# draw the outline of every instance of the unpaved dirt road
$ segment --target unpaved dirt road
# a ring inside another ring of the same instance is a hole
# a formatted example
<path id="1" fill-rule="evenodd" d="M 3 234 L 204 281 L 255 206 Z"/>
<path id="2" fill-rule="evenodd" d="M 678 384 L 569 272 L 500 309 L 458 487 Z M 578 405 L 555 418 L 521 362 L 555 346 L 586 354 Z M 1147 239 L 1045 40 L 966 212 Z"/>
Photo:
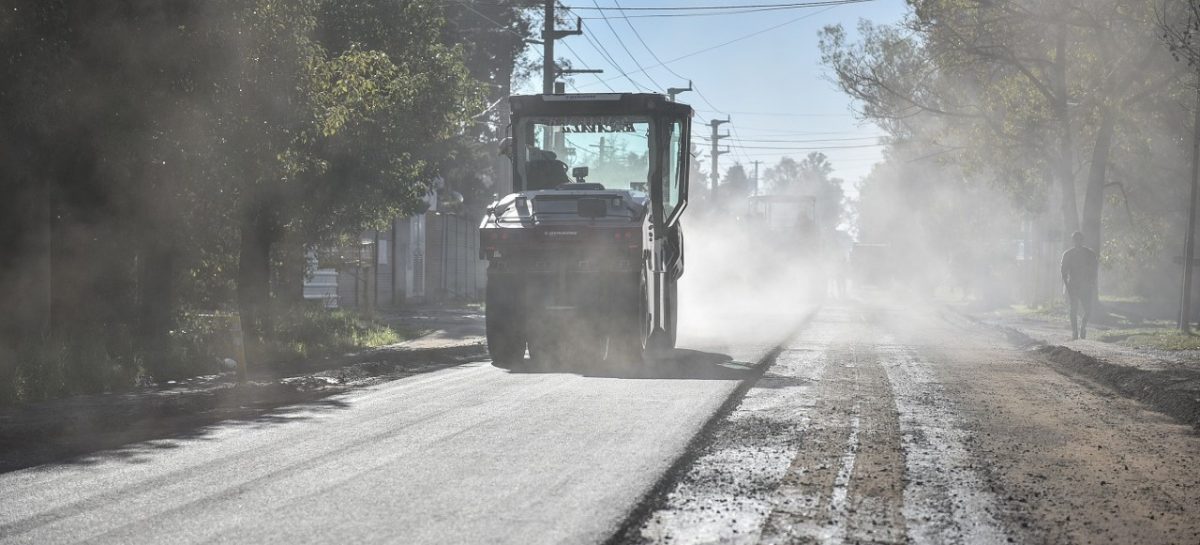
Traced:
<path id="1" fill-rule="evenodd" d="M 631 369 L 594 368 L 502 369 L 484 361 L 435 371 L 329 398 L 324 402 L 281 409 L 249 422 L 221 424 L 60 463 L 0 474 L 0 543 L 54 544 L 59 543 L 165 544 L 178 543 L 598 543 L 609 539 L 751 371 L 735 362 L 757 363 L 792 333 L 798 317 L 790 315 L 767 319 L 735 320 L 754 329 L 733 335 L 731 343 L 708 334 L 681 339 L 682 350 L 654 366 Z"/>
<path id="2" fill-rule="evenodd" d="M 1116 543 L 1121 544 L 1200 543 L 1200 438 L 1193 429 L 1081 379 L 1058 373 L 1036 354 L 1013 347 L 998 334 L 947 311 L 884 303 L 826 304 L 737 407 L 722 419 L 675 485 L 648 505 L 641 519 L 632 521 L 621 541 L 637 543 Z"/>

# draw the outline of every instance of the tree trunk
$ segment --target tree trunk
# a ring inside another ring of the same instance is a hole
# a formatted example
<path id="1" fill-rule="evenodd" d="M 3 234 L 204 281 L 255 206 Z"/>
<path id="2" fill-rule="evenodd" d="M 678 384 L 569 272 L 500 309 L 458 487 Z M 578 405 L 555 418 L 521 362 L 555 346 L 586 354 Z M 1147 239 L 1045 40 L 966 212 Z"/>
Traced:
<path id="1" fill-rule="evenodd" d="M 1064 247 L 1068 246 L 1071 234 L 1079 230 L 1079 220 L 1074 179 L 1074 152 L 1068 98 L 1068 91 L 1066 71 L 1066 28 L 1060 25 L 1058 33 L 1054 68 L 1058 87 L 1053 110 L 1059 129 L 1059 156 L 1056 162 L 1056 171 L 1061 197 L 1061 211 L 1063 219 L 1063 237 Z"/>
<path id="2" fill-rule="evenodd" d="M 1083 231 L 1086 243 L 1098 252 L 1101 250 L 1102 238 L 1102 216 L 1104 201 L 1104 188 L 1106 181 L 1106 172 L 1108 159 L 1115 131 L 1116 113 L 1111 107 L 1104 112 L 1098 131 L 1092 157 L 1085 196 L 1083 215 Z"/>
<path id="3" fill-rule="evenodd" d="M 17 401 L 19 361 L 41 349 L 48 330 L 50 317 L 50 195 L 51 177 L 26 166 L 35 164 L 34 154 L 6 141 L 0 147 L 0 165 L 4 166 L 9 177 L 16 182 L 0 204 L 0 247 L 5 249 L 0 255 L 0 300 L 5 301 L 5 311 L 0 316 L 0 406 Z"/>
<path id="4" fill-rule="evenodd" d="M 147 369 L 156 380 L 180 378 L 181 370 L 172 365 L 170 354 L 170 332 L 173 328 L 174 314 L 174 266 L 176 261 L 175 248 L 164 235 L 152 233 L 144 242 L 140 255 L 138 287 L 139 305 L 139 348 Z"/>
<path id="5" fill-rule="evenodd" d="M 271 230 L 264 206 L 252 206 L 242 219 L 237 289 L 244 348 L 244 369 L 248 369 L 252 364 L 258 364 L 264 355 L 263 341 L 270 332 L 270 314 L 269 303 Z"/>
<path id="6" fill-rule="evenodd" d="M 1102 218 L 1107 164 L 1115 129 L 1116 114 L 1114 109 L 1108 108 L 1104 112 L 1097 135 L 1088 177 L 1088 184 L 1086 189 L 1083 213 L 1083 230 L 1085 243 L 1093 248 L 1099 254 L 1102 248 Z M 1108 317 L 1108 313 L 1098 302 L 1098 289 L 1093 292 L 1093 313 L 1098 323 Z"/>
<path id="7" fill-rule="evenodd" d="M 272 291 L 277 301 L 286 305 L 297 305 L 304 302 L 304 282 L 308 274 L 305 247 L 299 236 L 285 234 L 281 243 L 276 245 L 275 252 L 278 258 L 277 262 L 278 270 L 274 271 L 274 286 Z"/>

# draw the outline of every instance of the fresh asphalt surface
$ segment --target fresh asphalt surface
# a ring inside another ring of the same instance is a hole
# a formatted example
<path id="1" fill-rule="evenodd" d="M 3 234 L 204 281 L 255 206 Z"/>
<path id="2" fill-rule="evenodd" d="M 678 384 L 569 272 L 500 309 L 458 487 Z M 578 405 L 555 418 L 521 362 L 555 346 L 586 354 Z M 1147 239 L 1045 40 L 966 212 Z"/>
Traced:
<path id="1" fill-rule="evenodd" d="M 598 543 L 609 539 L 747 375 L 735 362 L 758 362 L 786 338 L 798 315 L 762 320 L 752 317 L 737 320 L 748 330 L 723 338 L 701 333 L 681 340 L 682 349 L 657 366 L 634 368 L 503 369 L 484 361 L 414 376 L 331 398 L 324 403 L 284 408 L 250 422 L 220 424 L 179 437 L 136 444 L 65 463 L 35 467 L 0 475 L 0 543 L 458 543 Z"/>

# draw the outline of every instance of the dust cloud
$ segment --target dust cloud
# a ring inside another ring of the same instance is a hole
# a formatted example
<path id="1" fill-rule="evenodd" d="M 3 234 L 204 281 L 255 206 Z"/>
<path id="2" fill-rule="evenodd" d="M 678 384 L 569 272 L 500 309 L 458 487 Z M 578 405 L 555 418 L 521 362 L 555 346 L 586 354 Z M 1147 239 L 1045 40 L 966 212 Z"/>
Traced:
<path id="1" fill-rule="evenodd" d="M 679 282 L 679 346 L 716 345 L 735 342 L 770 344 L 788 336 L 804 317 L 827 297 L 836 295 L 835 275 L 838 271 L 840 249 L 822 252 L 819 247 L 759 230 L 743 215 L 703 213 L 694 218 L 685 216 L 683 222 L 685 245 L 685 271 Z"/>

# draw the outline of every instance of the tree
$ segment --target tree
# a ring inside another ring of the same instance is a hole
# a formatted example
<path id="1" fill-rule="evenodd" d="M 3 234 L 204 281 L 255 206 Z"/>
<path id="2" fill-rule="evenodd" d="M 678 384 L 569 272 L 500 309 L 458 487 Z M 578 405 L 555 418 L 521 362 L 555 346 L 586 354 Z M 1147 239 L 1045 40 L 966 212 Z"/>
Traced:
<path id="1" fill-rule="evenodd" d="M 1145 227 L 1132 224 L 1136 215 L 1127 199 L 1159 190 L 1128 168 L 1120 168 L 1114 181 L 1114 165 L 1146 164 L 1146 154 L 1135 153 L 1161 132 L 1154 124 L 1163 97 L 1170 96 L 1177 70 L 1168 65 L 1164 50 L 1153 43 L 1153 4 L 1134 0 L 1070 1 L 1049 3 L 1018 0 L 970 3 L 953 0 L 913 1 L 913 13 L 904 28 L 860 24 L 861 43 L 849 44 L 841 27 L 828 27 L 822 34 L 822 55 L 839 86 L 859 102 L 862 115 L 877 122 L 898 141 L 917 140 L 933 160 L 955 162 L 970 181 L 991 183 L 1034 217 L 1056 207 L 1060 213 L 1058 238 L 1063 241 L 1073 230 L 1082 230 L 1089 244 L 1101 250 L 1106 264 L 1135 257 L 1115 250 L 1131 247 L 1114 236 L 1144 238 Z M 1123 203 L 1119 215 L 1108 213 L 1106 203 Z M 1084 172 L 1083 192 L 1077 190 L 1077 172 Z M 1113 237 L 1105 237 L 1105 229 L 1115 229 Z"/>
<path id="2" fill-rule="evenodd" d="M 764 173 L 765 190 L 775 194 L 808 195 L 816 199 L 818 225 L 823 232 L 832 233 L 839 228 L 844 217 L 845 198 L 841 179 L 832 177 L 833 167 L 826 156 L 819 152 L 811 152 L 801 160 L 797 161 L 789 157 L 784 157 L 774 166 L 767 168 Z"/>
<path id="3" fill-rule="evenodd" d="M 734 162 L 736 163 L 729 167 L 720 184 L 721 187 L 720 192 L 723 199 L 727 199 L 731 202 L 743 200 L 751 194 L 752 188 L 752 182 L 747 174 L 743 164 Z"/>
<path id="4" fill-rule="evenodd" d="M 248 351 L 254 355 L 262 338 L 272 332 L 269 284 L 272 248 L 290 229 L 303 233 L 306 240 L 328 240 L 355 234 L 400 213 L 416 210 L 434 175 L 430 157 L 437 144 L 453 136 L 467 120 L 465 113 L 480 108 L 479 92 L 462 63 L 461 51 L 437 41 L 442 21 L 439 8 L 429 5 L 384 2 L 324 3 L 313 0 L 284 4 L 263 0 L 235 17 L 248 39 L 246 59 L 225 88 L 231 132 L 226 150 L 240 165 L 238 182 L 240 239 L 238 285 L 239 308 Z"/>
<path id="5" fill-rule="evenodd" d="M 472 113 L 483 110 L 482 89 L 466 67 L 463 47 L 447 43 L 443 6 L 387 2 L 340 3 L 321 0 L 190 3 L 131 0 L 98 3 L 17 1 L 0 13 L 0 62 L 6 73 L 0 93 L 0 168 L 15 184 L 4 203 L 2 242 L 11 243 L 0 262 L 0 287 L 13 307 L 0 324 L 0 402 L 131 385 L 139 372 L 170 378 L 173 320 L 183 309 L 227 307 L 236 290 L 248 336 L 254 341 L 270 333 L 270 279 L 275 249 L 286 239 L 315 244 L 346 238 L 397 213 L 416 210 L 445 153 L 445 143 L 466 133 Z"/>

